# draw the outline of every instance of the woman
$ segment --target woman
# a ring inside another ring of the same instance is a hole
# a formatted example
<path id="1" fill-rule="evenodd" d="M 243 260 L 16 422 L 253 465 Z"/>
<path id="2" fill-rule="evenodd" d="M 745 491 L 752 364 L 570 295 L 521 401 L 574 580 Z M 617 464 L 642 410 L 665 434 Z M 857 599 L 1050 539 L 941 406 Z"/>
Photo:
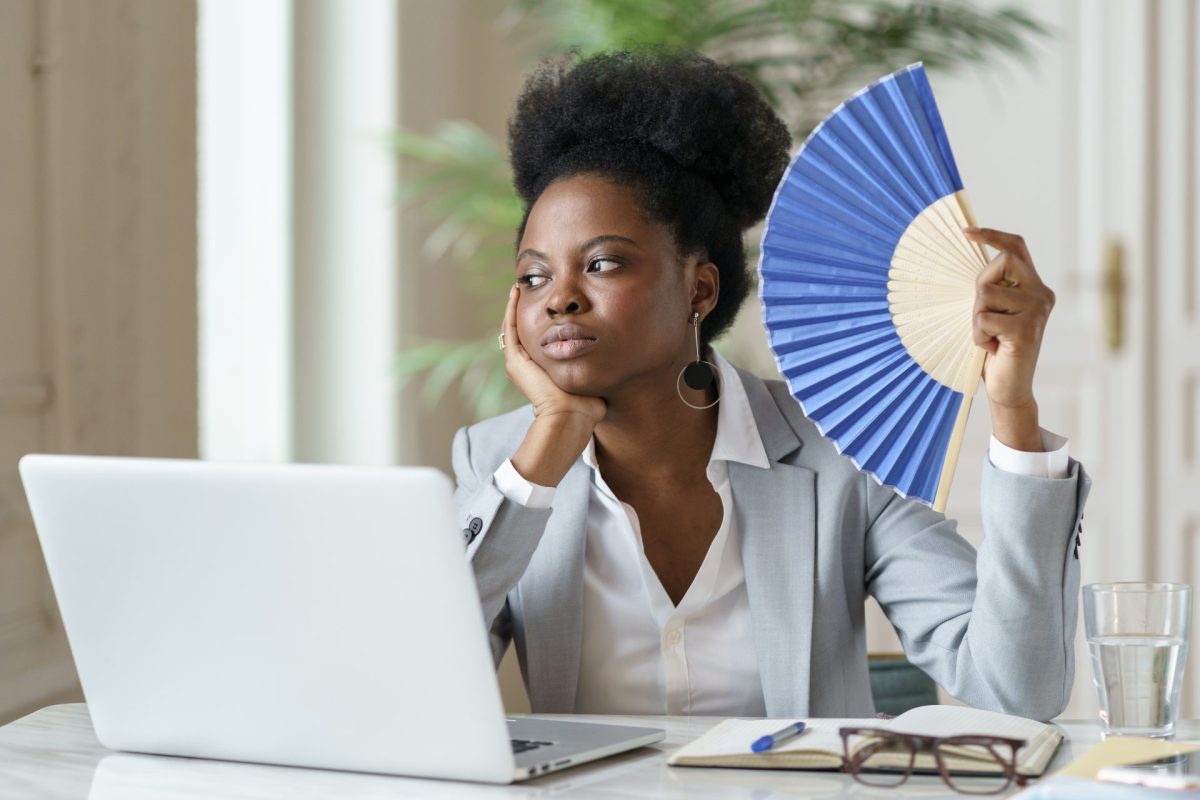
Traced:
<path id="1" fill-rule="evenodd" d="M 978 281 L 974 339 L 989 351 L 985 375 L 994 433 L 983 479 L 984 543 L 977 554 L 943 515 L 877 485 L 823 439 L 782 385 L 738 371 L 706 345 L 730 324 L 749 287 L 741 233 L 763 218 L 788 158 L 789 137 L 783 124 L 745 78 L 698 55 L 612 53 L 537 71 L 524 88 L 509 128 L 515 184 L 528 209 L 518 232 L 516 270 L 500 337 L 508 375 L 531 405 L 459 431 L 453 446 L 459 509 L 496 658 L 513 638 L 535 712 L 862 717 L 873 714 L 864 638 L 864 600 L 873 594 L 897 630 L 909 658 L 954 695 L 975 706 L 1047 719 L 1061 712 L 1069 696 L 1079 575 L 1075 536 L 1089 482 L 1078 463 L 1067 459 L 1065 441 L 1040 430 L 1031 380 L 1053 295 L 1040 281 L 1020 237 L 981 229 L 968 235 L 1000 250 Z"/>

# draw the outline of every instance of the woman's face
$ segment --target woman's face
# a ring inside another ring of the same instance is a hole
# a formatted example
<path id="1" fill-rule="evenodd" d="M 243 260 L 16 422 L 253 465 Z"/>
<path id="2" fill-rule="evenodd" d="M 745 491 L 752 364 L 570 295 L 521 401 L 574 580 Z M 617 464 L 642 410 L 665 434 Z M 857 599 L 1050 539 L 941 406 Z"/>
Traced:
<path id="1" fill-rule="evenodd" d="M 643 215 L 637 192 L 592 174 L 556 180 L 540 195 L 530 212 L 518 250 L 516 274 L 520 291 L 516 330 L 526 350 L 563 390 L 577 394 L 606 397 L 631 380 L 659 378 L 694 357 L 694 341 L 689 320 L 693 307 L 705 317 L 717 298 L 717 268 L 694 257 L 681 259 L 669 229 Z"/>

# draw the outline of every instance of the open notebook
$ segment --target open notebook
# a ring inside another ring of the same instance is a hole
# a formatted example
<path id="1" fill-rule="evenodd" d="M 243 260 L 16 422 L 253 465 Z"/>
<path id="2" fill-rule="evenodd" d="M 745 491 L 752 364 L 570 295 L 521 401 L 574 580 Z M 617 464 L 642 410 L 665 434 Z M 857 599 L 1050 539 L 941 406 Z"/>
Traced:
<path id="1" fill-rule="evenodd" d="M 719 724 L 702 736 L 674 753 L 668 760 L 669 765 L 681 766 L 738 767 L 778 769 L 841 769 L 843 746 L 838 731 L 841 727 L 875 727 L 928 736 L 989 735 L 1026 740 L 1026 745 L 1017 751 L 1017 768 L 1022 775 L 1042 775 L 1062 738 L 1062 733 L 1053 726 L 1019 717 L 962 707 L 933 705 L 913 709 L 890 720 L 814 718 L 806 720 L 807 728 L 804 733 L 764 753 L 753 753 L 750 748 L 752 742 L 795 721 L 791 719 L 755 720 L 730 719 Z M 952 772 L 966 774 L 1000 772 L 993 759 L 970 747 L 943 749 L 944 760 Z M 917 753 L 914 770 L 937 771 L 932 753 Z M 882 767 L 907 767 L 908 756 L 896 754 L 892 759 L 877 757 L 872 761 Z M 864 746 L 868 740 L 862 739 L 851 745 Z"/>

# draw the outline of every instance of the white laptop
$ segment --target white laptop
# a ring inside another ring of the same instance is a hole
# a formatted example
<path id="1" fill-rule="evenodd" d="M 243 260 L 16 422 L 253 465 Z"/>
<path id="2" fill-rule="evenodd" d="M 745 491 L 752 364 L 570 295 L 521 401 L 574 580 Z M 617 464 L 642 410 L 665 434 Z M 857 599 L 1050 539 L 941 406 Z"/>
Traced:
<path id="1" fill-rule="evenodd" d="M 20 470 L 97 737 L 108 748 L 128 751 L 501 783 L 527 778 L 662 740 L 662 730 L 612 725 L 505 719 L 473 575 L 464 554 L 448 479 L 435 469 L 233 465 L 181 460 L 31 455 L 21 459 Z"/>

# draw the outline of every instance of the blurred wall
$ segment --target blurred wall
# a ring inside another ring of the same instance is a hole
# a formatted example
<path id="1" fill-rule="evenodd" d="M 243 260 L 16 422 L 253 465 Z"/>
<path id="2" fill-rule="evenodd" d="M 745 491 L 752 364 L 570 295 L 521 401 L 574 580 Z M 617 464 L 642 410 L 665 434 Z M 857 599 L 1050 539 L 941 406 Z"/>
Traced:
<path id="1" fill-rule="evenodd" d="M 441 121 L 469 120 L 501 142 L 506 142 L 506 122 L 525 76 L 537 58 L 533 40 L 526 34 L 522 37 L 506 35 L 501 20 L 510 0 L 407 0 L 399 6 L 399 35 L 400 125 L 417 133 L 431 133 Z M 402 343 L 415 337 L 466 339 L 499 330 L 501 318 L 489 326 L 480 323 L 473 297 L 464 290 L 448 260 L 431 260 L 421 247 L 433 225 L 416 206 L 401 212 L 398 292 Z M 473 418 L 454 390 L 434 409 L 424 408 L 411 391 L 406 394 L 401 429 L 407 433 L 398 444 L 401 462 L 434 465 L 450 473 L 450 444 L 455 430 Z M 501 263 L 496 268 L 511 271 L 510 263 Z M 401 164 L 401 176 L 408 174 Z"/>
<path id="2" fill-rule="evenodd" d="M 0 722 L 47 703 L 79 697 L 74 671 L 16 471 L 18 457 L 32 451 L 194 457 L 196 453 L 196 313 L 195 4 L 190 0 L 91 0 L 3 0 L 0 4 L 0 204 L 0 492 Z"/>

